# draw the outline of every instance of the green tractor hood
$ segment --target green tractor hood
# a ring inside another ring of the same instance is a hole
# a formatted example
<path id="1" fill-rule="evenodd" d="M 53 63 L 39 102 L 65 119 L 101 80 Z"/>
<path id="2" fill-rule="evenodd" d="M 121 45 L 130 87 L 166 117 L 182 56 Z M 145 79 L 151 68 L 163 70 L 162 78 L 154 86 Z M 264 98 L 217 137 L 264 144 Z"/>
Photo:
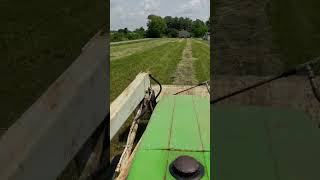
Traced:
<path id="1" fill-rule="evenodd" d="M 210 108 L 209 99 L 207 98 L 195 96 L 164 96 L 157 105 L 151 117 L 148 125 L 143 135 L 139 146 L 135 154 L 127 180 L 137 180 L 148 179 L 152 180 L 175 179 L 169 171 L 169 166 L 177 157 L 185 155 L 193 157 L 195 159 L 203 166 L 204 172 L 202 179 L 210 180 Z"/>

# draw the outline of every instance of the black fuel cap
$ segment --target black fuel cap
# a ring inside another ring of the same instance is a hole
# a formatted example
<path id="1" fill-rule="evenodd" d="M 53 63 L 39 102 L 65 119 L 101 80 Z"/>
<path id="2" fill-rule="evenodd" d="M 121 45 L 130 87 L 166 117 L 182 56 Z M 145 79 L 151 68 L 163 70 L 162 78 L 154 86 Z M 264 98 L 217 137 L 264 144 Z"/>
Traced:
<path id="1" fill-rule="evenodd" d="M 190 156 L 180 156 L 177 158 L 170 164 L 169 169 L 170 172 L 172 176 L 179 180 L 200 180 L 202 176 L 203 178 L 204 172 L 204 168 L 202 164 L 197 161 L 197 160 Z"/>

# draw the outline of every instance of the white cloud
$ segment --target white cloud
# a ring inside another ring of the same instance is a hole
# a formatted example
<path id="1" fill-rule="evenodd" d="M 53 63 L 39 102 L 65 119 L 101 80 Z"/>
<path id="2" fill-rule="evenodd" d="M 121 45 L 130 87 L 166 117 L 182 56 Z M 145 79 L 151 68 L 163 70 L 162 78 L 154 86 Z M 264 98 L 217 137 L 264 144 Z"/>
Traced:
<path id="1" fill-rule="evenodd" d="M 201 1 L 199 0 L 192 0 L 188 3 L 193 7 L 197 7 L 201 6 Z"/>
<path id="2" fill-rule="evenodd" d="M 149 14 L 153 14 L 163 16 L 167 16 L 188 17 L 192 19 L 196 19 L 207 20 L 209 16 L 210 8 L 210 0 L 149 0 L 111 0 L 110 5 L 111 24 L 110 25 L 112 30 L 128 27 L 131 31 L 142 26 L 146 27 L 147 17 Z"/>
<path id="3" fill-rule="evenodd" d="M 144 16 L 145 15 L 145 11 L 136 11 L 132 12 L 128 12 L 128 16 Z"/>
<path id="4" fill-rule="evenodd" d="M 144 9 L 146 12 L 150 12 L 159 11 L 160 9 L 160 0 L 144 0 Z"/>
<path id="5" fill-rule="evenodd" d="M 204 20 L 207 20 L 209 16 L 210 6 L 210 1 L 208 0 L 189 0 L 189 1 L 181 6 L 177 13 L 177 14 L 188 17 L 192 18 L 196 18 Z"/>

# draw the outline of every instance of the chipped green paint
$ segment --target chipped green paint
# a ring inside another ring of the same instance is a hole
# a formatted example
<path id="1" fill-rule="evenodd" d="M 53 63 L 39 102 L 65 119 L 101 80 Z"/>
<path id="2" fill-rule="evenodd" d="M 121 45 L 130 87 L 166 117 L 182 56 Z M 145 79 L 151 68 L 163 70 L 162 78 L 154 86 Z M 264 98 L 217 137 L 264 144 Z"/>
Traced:
<path id="1" fill-rule="evenodd" d="M 165 96 L 160 101 L 154 111 L 150 119 L 147 129 L 142 137 L 140 146 L 138 148 L 129 172 L 128 180 L 143 179 L 161 180 L 166 179 L 168 180 L 173 178 L 169 172 L 169 164 L 181 155 L 188 155 L 193 157 L 199 161 L 204 166 L 205 170 L 204 180 L 210 179 L 210 106 L 208 98 L 193 96 Z"/>

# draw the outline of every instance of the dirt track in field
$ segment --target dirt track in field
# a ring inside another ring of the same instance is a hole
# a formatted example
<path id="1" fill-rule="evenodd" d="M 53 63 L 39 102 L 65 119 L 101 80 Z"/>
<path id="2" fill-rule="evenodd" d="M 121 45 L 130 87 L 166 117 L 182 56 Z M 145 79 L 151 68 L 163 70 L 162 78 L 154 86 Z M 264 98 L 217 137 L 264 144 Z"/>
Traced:
<path id="1" fill-rule="evenodd" d="M 195 59 L 192 55 L 192 51 L 191 40 L 189 39 L 187 39 L 187 43 L 182 55 L 182 59 L 177 66 L 175 73 L 173 75 L 174 80 L 173 83 L 175 85 L 192 85 L 197 83 L 196 77 L 195 76 L 195 72 L 193 64 Z"/>

